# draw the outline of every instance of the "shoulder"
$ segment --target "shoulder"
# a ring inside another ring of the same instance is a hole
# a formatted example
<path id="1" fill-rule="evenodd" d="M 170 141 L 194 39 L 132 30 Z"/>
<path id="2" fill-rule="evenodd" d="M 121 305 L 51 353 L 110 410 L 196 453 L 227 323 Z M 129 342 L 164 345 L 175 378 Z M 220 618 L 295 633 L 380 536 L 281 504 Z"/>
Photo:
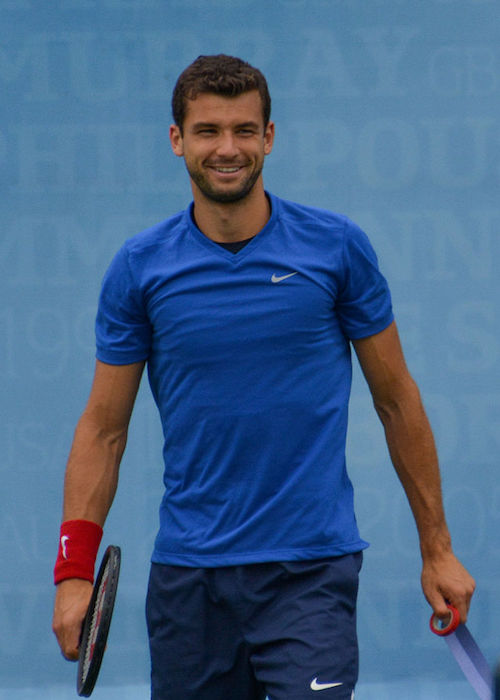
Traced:
<path id="1" fill-rule="evenodd" d="M 132 276 L 140 275 L 154 267 L 161 261 L 172 259 L 171 251 L 176 245 L 180 237 L 184 235 L 187 228 L 186 219 L 186 211 L 182 211 L 154 225 L 143 230 L 124 241 L 118 250 L 111 265 L 111 269 L 126 268 Z"/>
<path id="2" fill-rule="evenodd" d="M 309 228 L 318 232 L 323 231 L 328 234 L 334 234 L 339 237 L 344 238 L 365 239 L 366 235 L 356 223 L 346 215 L 332 210 L 302 204 L 274 196 L 272 196 L 273 206 L 276 206 L 278 213 L 278 218 L 285 224 L 302 228 Z"/>
<path id="3" fill-rule="evenodd" d="M 153 274 L 160 261 L 170 260 L 173 256 L 168 252 L 174 247 L 176 242 L 186 229 L 185 212 L 181 212 L 138 233 L 124 241 L 115 254 L 105 274 L 105 280 L 110 280 L 114 284 L 127 284 L 133 287 L 140 286 Z"/>
<path id="4" fill-rule="evenodd" d="M 360 248 L 370 247 L 370 243 L 364 231 L 351 219 L 345 214 L 323 208 L 305 205 L 273 196 L 272 201 L 278 212 L 278 219 L 285 228 L 291 229 L 298 238 L 303 237 L 316 245 L 324 245 L 329 247 L 333 244 L 335 249 L 349 248 L 353 245 Z"/>
<path id="5" fill-rule="evenodd" d="M 182 211 L 152 226 L 145 229 L 126 240 L 121 249 L 131 256 L 140 256 L 155 252 L 159 247 L 171 245 L 175 240 L 186 229 L 186 211 Z"/>
<path id="6" fill-rule="evenodd" d="M 331 229 L 342 230 L 346 225 L 349 220 L 345 215 L 329 210 L 317 207 L 302 204 L 271 195 L 273 206 L 276 206 L 280 220 L 291 224 L 308 225 L 315 227 L 323 227 Z"/>

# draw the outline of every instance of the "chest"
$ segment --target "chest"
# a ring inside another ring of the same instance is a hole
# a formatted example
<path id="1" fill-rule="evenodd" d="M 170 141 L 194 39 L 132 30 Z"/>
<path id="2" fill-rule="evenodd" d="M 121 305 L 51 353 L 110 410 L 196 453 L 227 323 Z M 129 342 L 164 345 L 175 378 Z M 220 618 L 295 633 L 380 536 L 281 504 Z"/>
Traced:
<path id="1" fill-rule="evenodd" d="M 248 257 L 240 263 L 232 259 L 202 257 L 173 268 L 168 265 L 161 267 L 149 282 L 146 297 L 147 310 L 153 330 L 153 351 L 162 352 L 186 361 L 215 353 L 219 359 L 231 360 L 236 354 L 240 357 L 263 351 L 287 353 L 309 352 L 314 346 L 335 341 L 342 336 L 335 310 L 337 291 L 335 276 L 317 260 L 299 256 L 278 257 L 271 254 L 252 258 Z"/>

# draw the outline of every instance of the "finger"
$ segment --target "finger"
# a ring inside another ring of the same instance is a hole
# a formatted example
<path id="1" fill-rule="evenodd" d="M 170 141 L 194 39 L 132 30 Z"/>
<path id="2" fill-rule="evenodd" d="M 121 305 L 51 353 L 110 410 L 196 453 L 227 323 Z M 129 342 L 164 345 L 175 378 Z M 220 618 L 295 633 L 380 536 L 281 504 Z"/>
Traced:
<path id="1" fill-rule="evenodd" d="M 468 617 L 468 613 L 471 601 L 472 593 L 466 592 L 459 592 L 461 593 L 446 594 L 445 597 L 446 602 L 452 605 L 457 609 L 460 616 L 460 620 L 462 624 L 466 623 Z"/>
<path id="2" fill-rule="evenodd" d="M 53 625 L 53 630 L 55 634 L 63 656 L 66 659 L 70 661 L 74 661 L 78 660 L 79 652 L 79 644 L 81 624 L 75 626 L 74 624 L 68 625 L 59 622 Z"/>
<path id="3" fill-rule="evenodd" d="M 446 620 L 449 616 L 449 611 L 447 605 L 447 600 L 437 591 L 431 593 L 427 592 L 427 599 L 434 613 L 440 620 Z"/>
<path id="4" fill-rule="evenodd" d="M 457 599 L 452 603 L 459 613 L 461 623 L 465 624 L 467 620 L 470 598 L 468 602 L 465 597 L 460 597 L 462 598 Z"/>
<path id="5" fill-rule="evenodd" d="M 74 641 L 74 635 L 65 631 L 61 631 L 63 632 L 57 637 L 61 652 L 64 658 L 69 661 L 74 661 L 78 660 L 79 652 L 78 645 Z"/>
<path id="6" fill-rule="evenodd" d="M 74 662 L 78 661 L 79 657 L 79 653 L 78 649 L 76 649 L 72 648 L 72 649 L 66 651 L 62 651 L 62 653 L 65 659 L 69 661 Z"/>
<path id="7" fill-rule="evenodd" d="M 445 595 L 446 600 L 456 608 L 460 615 L 460 619 L 463 624 L 465 624 L 468 618 L 468 614 L 475 586 L 475 582 L 471 579 L 471 581 L 463 590 L 450 592 L 449 594 Z"/>

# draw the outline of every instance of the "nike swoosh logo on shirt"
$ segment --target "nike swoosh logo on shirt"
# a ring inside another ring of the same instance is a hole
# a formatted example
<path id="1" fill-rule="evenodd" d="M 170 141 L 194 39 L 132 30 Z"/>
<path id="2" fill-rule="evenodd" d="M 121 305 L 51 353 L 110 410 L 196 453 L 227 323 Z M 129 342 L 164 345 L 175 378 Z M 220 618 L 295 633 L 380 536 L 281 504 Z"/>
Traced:
<path id="1" fill-rule="evenodd" d="M 279 276 L 274 273 L 271 278 L 272 283 L 278 283 L 284 280 L 297 274 L 299 273 L 297 272 L 293 272 L 288 274 L 280 276 Z"/>
<path id="2" fill-rule="evenodd" d="M 310 685 L 311 690 L 315 691 L 319 691 L 336 687 L 343 685 L 344 684 L 340 682 L 330 683 L 319 683 L 316 676 L 316 678 L 314 678 Z"/>

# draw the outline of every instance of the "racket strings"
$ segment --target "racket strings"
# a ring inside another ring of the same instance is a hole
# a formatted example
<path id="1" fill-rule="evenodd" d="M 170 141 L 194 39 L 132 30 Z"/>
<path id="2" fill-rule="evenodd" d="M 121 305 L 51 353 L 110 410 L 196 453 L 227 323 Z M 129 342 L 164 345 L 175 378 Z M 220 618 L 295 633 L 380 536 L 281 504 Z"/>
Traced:
<path id="1" fill-rule="evenodd" d="M 103 609 L 105 598 L 105 594 L 109 578 L 110 561 L 106 565 L 99 589 L 98 591 L 97 602 L 92 615 L 87 645 L 85 651 L 83 670 L 84 676 L 87 675 L 93 655 Z"/>

